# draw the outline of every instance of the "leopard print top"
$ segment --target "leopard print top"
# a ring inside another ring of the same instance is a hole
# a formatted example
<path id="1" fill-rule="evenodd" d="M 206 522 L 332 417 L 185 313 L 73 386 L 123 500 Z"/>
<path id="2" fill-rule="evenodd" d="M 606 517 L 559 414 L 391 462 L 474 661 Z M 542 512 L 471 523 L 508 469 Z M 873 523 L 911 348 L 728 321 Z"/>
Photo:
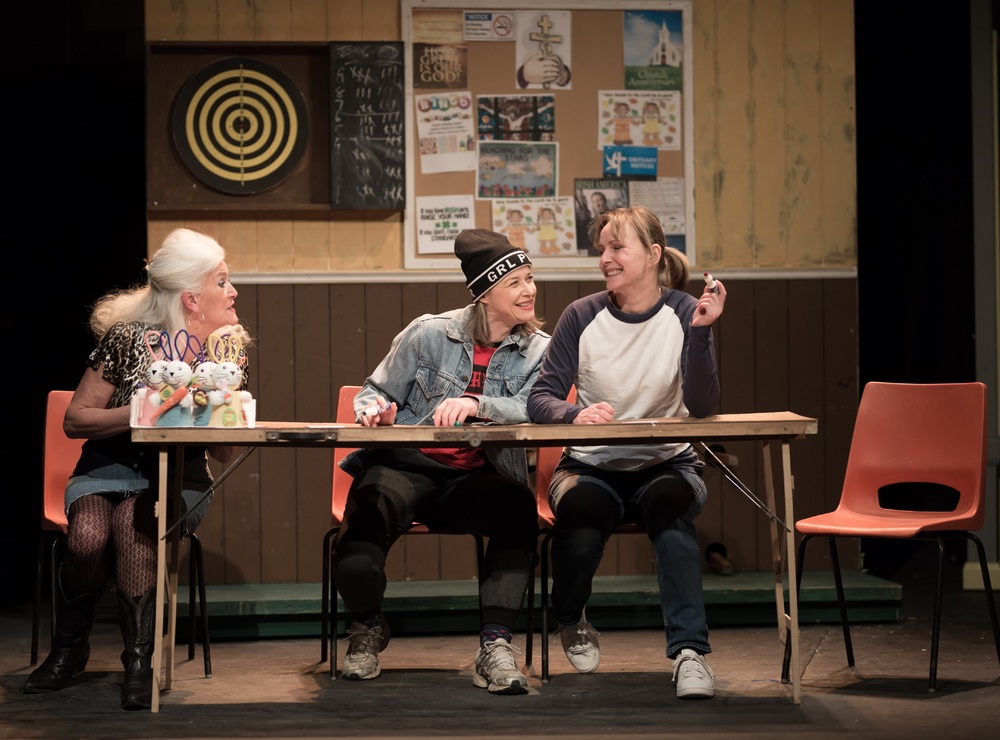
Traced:
<path id="1" fill-rule="evenodd" d="M 116 323 L 106 332 L 88 358 L 88 366 L 97 371 L 103 366 L 102 378 L 116 387 L 107 408 L 116 408 L 128 405 L 136 389 L 145 382 L 146 373 L 152 359 L 145 340 L 146 333 L 153 328 L 140 322 Z M 245 349 L 242 348 L 240 357 L 244 375 L 243 387 L 246 387 L 248 376 Z M 190 363 L 194 368 L 207 354 L 207 344 L 202 347 L 201 355 L 192 359 Z"/>

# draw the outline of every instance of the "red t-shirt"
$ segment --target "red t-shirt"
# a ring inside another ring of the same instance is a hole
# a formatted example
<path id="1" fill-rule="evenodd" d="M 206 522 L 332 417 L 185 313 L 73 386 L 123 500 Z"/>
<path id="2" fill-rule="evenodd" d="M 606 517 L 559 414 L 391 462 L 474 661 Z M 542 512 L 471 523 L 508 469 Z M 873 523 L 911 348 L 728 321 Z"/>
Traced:
<path id="1" fill-rule="evenodd" d="M 466 470 L 473 470 L 481 467 L 486 463 L 485 452 L 480 448 L 426 448 L 421 451 L 432 459 L 455 468 Z M 481 396 L 484 388 L 487 369 L 490 360 L 497 346 L 484 346 L 476 345 L 474 349 L 473 367 L 469 383 L 464 395 Z M 479 417 L 468 417 L 465 422 L 476 421 Z"/>

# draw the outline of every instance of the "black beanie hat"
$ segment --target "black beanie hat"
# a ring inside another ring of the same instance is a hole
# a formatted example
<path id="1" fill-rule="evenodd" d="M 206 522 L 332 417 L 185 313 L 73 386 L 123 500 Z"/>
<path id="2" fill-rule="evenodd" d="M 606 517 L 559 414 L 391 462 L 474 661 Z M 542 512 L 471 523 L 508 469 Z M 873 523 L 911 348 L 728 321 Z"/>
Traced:
<path id="1" fill-rule="evenodd" d="M 504 235 L 483 229 L 469 229 L 461 232 L 455 240 L 455 254 L 459 258 L 471 294 L 474 301 L 478 300 L 508 273 L 518 268 L 531 264 L 528 254 L 521 249 L 514 247 Z"/>

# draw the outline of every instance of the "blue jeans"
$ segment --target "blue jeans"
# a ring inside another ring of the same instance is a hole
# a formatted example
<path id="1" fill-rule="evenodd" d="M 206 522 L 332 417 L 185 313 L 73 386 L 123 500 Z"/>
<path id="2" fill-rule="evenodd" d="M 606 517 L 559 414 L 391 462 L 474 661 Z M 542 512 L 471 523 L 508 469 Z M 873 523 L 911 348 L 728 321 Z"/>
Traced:
<path id="1" fill-rule="evenodd" d="M 711 652 L 704 604 L 700 556 L 693 520 L 703 509 L 707 495 L 697 458 L 691 453 L 645 470 L 625 472 L 602 470 L 564 457 L 554 474 L 550 490 L 551 506 L 556 515 L 556 527 L 552 543 L 552 604 L 560 625 L 571 625 L 579 621 L 592 591 L 592 583 L 607 541 L 620 522 L 635 521 L 645 526 L 654 550 L 668 658 L 673 658 L 684 648 L 690 648 L 703 655 Z"/>

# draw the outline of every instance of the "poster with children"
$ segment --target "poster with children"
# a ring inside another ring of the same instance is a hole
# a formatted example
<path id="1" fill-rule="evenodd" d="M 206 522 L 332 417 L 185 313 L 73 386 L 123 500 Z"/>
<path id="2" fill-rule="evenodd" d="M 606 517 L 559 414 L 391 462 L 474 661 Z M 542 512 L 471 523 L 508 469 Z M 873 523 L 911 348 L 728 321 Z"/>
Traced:
<path id="1" fill-rule="evenodd" d="M 515 199 L 495 200 L 492 205 L 492 229 L 507 236 L 513 246 L 521 248 L 534 258 L 543 257 L 580 257 L 577 246 L 574 208 L 570 197 L 541 199 Z"/>
<path id="2" fill-rule="evenodd" d="M 659 150 L 679 150 L 681 146 L 681 93 L 676 91 L 648 91 L 622 90 L 618 91 L 599 91 L 598 148 L 602 149 L 607 146 L 628 146 L 653 147 Z"/>
<path id="3" fill-rule="evenodd" d="M 489 141 L 478 141 L 476 150 L 478 163 L 476 193 L 477 199 L 555 197 L 557 190 L 557 161 L 558 143 L 532 143 Z"/>

